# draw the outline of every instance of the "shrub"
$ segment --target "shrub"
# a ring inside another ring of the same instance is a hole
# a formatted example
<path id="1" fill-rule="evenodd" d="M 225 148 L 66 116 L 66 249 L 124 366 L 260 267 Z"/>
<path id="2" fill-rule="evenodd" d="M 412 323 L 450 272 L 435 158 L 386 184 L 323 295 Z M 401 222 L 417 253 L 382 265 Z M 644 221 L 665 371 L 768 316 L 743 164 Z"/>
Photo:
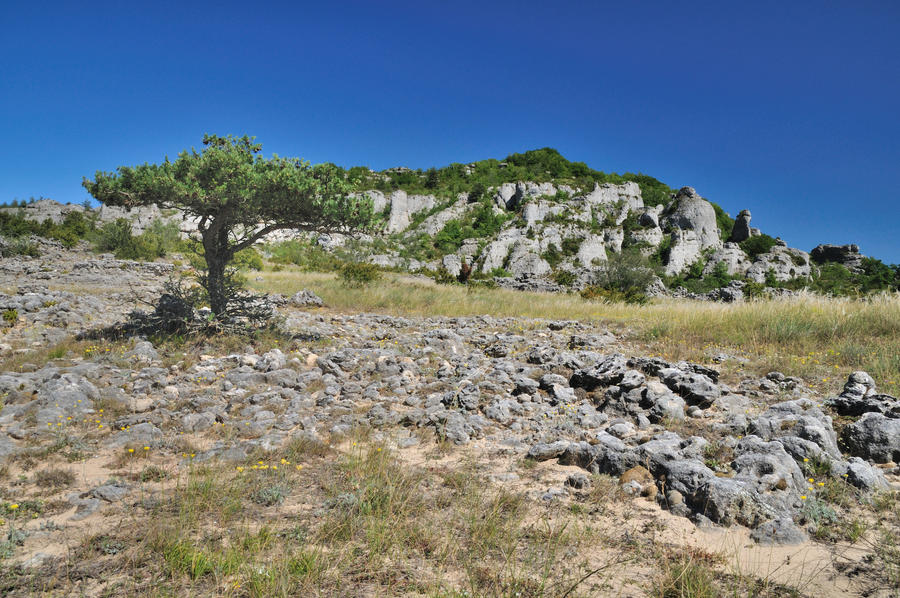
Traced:
<path id="1" fill-rule="evenodd" d="M 549 264 L 551 268 L 555 268 L 564 258 L 563 254 L 555 244 L 550 244 L 546 250 L 540 256 Z"/>
<path id="2" fill-rule="evenodd" d="M 299 266 L 302 270 L 320 272 L 332 272 L 340 270 L 345 262 L 316 244 L 297 240 L 289 240 L 268 248 L 272 261 L 279 264 L 293 264 Z"/>
<path id="3" fill-rule="evenodd" d="M 715 212 L 717 226 L 719 230 L 720 238 L 727 241 L 730 237 L 734 226 L 734 219 L 729 216 L 720 206 L 713 202 L 710 202 Z"/>
<path id="4" fill-rule="evenodd" d="M 739 245 L 744 252 L 750 257 L 751 261 L 755 259 L 759 255 L 767 253 L 776 245 L 776 240 L 772 237 L 765 234 L 755 236 L 751 237 L 741 242 Z"/>
<path id="5" fill-rule="evenodd" d="M 36 244 L 23 237 L 8 239 L 7 241 L 0 244 L 0 257 L 28 256 L 33 257 L 40 257 L 40 252 Z"/>
<path id="6" fill-rule="evenodd" d="M 563 240 L 561 246 L 562 253 L 566 256 L 573 256 L 577 254 L 583 240 L 577 237 L 569 237 L 564 239 Z"/>
<path id="7" fill-rule="evenodd" d="M 744 285 L 743 292 L 746 298 L 751 299 L 763 298 L 766 296 L 765 285 L 751 280 L 747 280 Z"/>
<path id="8" fill-rule="evenodd" d="M 365 263 L 355 263 L 351 262 L 344 265 L 340 270 L 340 276 L 346 286 L 357 287 L 361 287 L 369 284 L 381 278 L 381 272 L 376 265 Z"/>
<path id="9" fill-rule="evenodd" d="M 251 247 L 234 254 L 233 265 L 239 269 L 261 271 L 263 268 L 263 264 L 262 257 L 257 250 Z"/>
<path id="10" fill-rule="evenodd" d="M 571 286 L 576 280 L 576 276 L 573 272 L 565 270 L 559 270 L 554 273 L 553 278 L 554 282 L 559 285 L 564 286 Z"/>
<path id="11" fill-rule="evenodd" d="M 610 254 L 604 266 L 595 273 L 595 285 L 604 289 L 615 290 L 625 293 L 643 293 L 644 289 L 652 282 L 656 275 L 655 271 L 651 267 L 649 261 L 638 251 L 626 250 L 619 253 Z"/>
<path id="12" fill-rule="evenodd" d="M 4 311 L 2 315 L 3 321 L 13 323 L 17 321 L 19 315 L 17 310 L 13 308 Z"/>

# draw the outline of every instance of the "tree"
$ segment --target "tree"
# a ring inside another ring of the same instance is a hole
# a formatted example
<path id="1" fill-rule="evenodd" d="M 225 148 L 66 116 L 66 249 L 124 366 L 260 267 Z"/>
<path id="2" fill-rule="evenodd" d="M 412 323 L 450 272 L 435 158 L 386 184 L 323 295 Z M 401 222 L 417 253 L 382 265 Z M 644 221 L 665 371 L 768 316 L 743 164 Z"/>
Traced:
<path id="1" fill-rule="evenodd" d="M 265 235 L 280 229 L 322 232 L 346 232 L 368 226 L 373 216 L 371 200 L 350 195 L 351 187 L 337 167 L 331 164 L 312 165 L 295 158 L 283 158 L 275 155 L 266 160 L 261 154 L 261 146 L 250 137 L 204 135 L 204 150 L 182 151 L 175 161 L 118 168 L 115 173 L 98 171 L 93 180 L 84 179 L 83 185 L 93 197 L 104 204 L 129 208 L 154 204 L 162 208 L 177 208 L 196 221 L 207 269 L 200 282 L 208 293 L 211 310 L 220 318 L 226 316 L 230 295 L 227 267 L 236 253 L 251 246 Z"/>

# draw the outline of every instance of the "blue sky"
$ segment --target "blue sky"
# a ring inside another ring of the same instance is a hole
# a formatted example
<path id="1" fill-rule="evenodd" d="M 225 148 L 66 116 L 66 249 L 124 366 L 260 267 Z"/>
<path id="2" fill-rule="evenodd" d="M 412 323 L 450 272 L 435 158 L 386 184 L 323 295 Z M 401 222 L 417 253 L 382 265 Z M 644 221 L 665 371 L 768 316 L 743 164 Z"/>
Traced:
<path id="1" fill-rule="evenodd" d="M 474 160 L 548 146 L 606 172 L 645 172 L 675 187 L 689 185 L 733 214 L 746 207 L 752 211 L 754 225 L 807 251 L 820 242 L 858 242 L 865 254 L 900 263 L 898 188 L 900 160 L 900 3 L 894 1 L 690 2 L 458 2 L 228 3 L 152 2 L 145 9 L 129 3 L 6 3 L 0 10 L 0 201 L 43 195 L 60 201 L 83 202 L 82 177 L 123 164 L 154 162 L 200 142 L 204 133 L 256 135 L 266 152 L 350 165 L 427 167 Z"/>

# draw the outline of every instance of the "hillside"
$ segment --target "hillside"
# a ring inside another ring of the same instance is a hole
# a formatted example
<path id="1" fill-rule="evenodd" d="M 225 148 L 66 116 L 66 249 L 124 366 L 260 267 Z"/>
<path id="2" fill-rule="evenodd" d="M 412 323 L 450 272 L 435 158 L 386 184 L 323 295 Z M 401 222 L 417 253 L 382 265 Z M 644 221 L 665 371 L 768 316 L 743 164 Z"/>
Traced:
<path id="1" fill-rule="evenodd" d="M 608 174 L 566 159 L 556 150 L 546 148 L 508 156 L 504 161 L 491 159 L 423 171 L 397 167 L 378 172 L 359 166 L 342 171 L 357 191 L 371 200 L 377 216 L 372 234 L 351 237 L 337 234 L 306 237 L 286 230 L 269 236 L 264 251 L 271 259 L 310 266 L 309 251 L 325 250 L 329 255 L 311 268 L 361 260 L 387 269 L 426 274 L 440 281 L 478 281 L 519 290 L 585 290 L 611 299 L 665 294 L 732 301 L 747 296 L 788 292 L 804 288 L 837 295 L 896 289 L 900 286 L 900 269 L 861 255 L 857 245 L 820 245 L 807 254 L 751 226 L 751 211 L 743 209 L 735 219 L 689 186 L 676 191 L 651 176 L 640 174 Z M 59 237 L 47 223 L 63 225 L 67 217 L 100 228 L 125 217 L 136 235 L 167 222 L 185 235 L 196 227 L 174 211 L 163 212 L 153 207 L 129 211 L 103 206 L 96 210 L 43 200 L 7 210 L 1 232 L 7 238 L 24 232 L 8 220 L 18 214 L 26 220 L 45 224 L 45 228 L 25 232 Z M 299 247 L 284 245 L 299 240 L 305 244 Z"/>

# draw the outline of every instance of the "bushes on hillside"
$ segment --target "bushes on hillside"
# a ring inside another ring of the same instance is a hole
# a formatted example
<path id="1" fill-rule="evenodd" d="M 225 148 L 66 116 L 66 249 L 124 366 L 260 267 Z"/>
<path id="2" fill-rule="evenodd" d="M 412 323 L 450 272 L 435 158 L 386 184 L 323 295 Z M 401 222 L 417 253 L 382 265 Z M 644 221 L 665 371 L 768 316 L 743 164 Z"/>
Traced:
<path id="1" fill-rule="evenodd" d="M 271 261 L 280 264 L 293 264 L 305 271 L 326 272 L 336 272 L 344 265 L 344 261 L 334 254 L 311 242 L 298 240 L 290 240 L 268 247 Z"/>
<path id="2" fill-rule="evenodd" d="M 747 254 L 752 261 L 758 256 L 769 252 L 776 244 L 776 239 L 766 234 L 760 234 L 749 238 L 741 242 L 739 245 L 743 251 Z"/>
<path id="3" fill-rule="evenodd" d="M 0 214 L 0 235 L 8 239 L 19 239 L 33 235 L 58 241 L 66 247 L 71 248 L 81 239 L 88 237 L 93 232 L 93 223 L 85 217 L 81 211 L 70 211 L 64 218 L 62 222 L 58 224 L 49 219 L 39 222 L 27 219 L 20 213 L 3 210 Z"/>
<path id="4" fill-rule="evenodd" d="M 97 248 L 101 251 L 111 252 L 119 259 L 142 260 L 152 260 L 164 256 L 173 251 L 178 250 L 181 246 L 180 231 L 177 224 L 155 221 L 140 235 L 135 236 L 132 232 L 132 223 L 128 219 L 120 218 L 114 221 L 106 223 L 100 228 L 97 239 Z"/>
<path id="5" fill-rule="evenodd" d="M 460 193 L 468 193 L 510 182 L 527 181 L 543 182 L 553 180 L 564 180 L 585 190 L 591 189 L 597 183 L 610 183 L 619 184 L 629 181 L 635 182 L 640 186 L 645 205 L 652 206 L 667 203 L 671 198 L 674 190 L 651 176 L 638 173 L 612 174 L 592 169 L 584 163 L 570 161 L 553 148 L 544 148 L 509 155 L 502 161 L 495 159 L 486 159 L 467 165 L 455 163 L 439 169 L 417 170 L 397 169 L 376 173 L 365 167 L 352 167 L 345 171 L 346 179 L 360 189 L 377 189 L 386 193 L 400 189 L 413 193 L 429 193 L 448 198 L 454 198 Z M 476 197 L 470 197 L 470 201 L 476 201 L 484 194 L 476 193 Z"/>
<path id="6" fill-rule="evenodd" d="M 651 266 L 649 260 L 638 251 L 624 250 L 622 252 L 610 254 L 605 264 L 595 272 L 593 284 L 582 291 L 582 297 L 589 299 L 598 299 L 608 301 L 625 301 L 631 303 L 642 303 L 648 301 L 644 291 L 656 276 L 656 272 Z"/>
<path id="7" fill-rule="evenodd" d="M 454 219 L 447 222 L 442 230 L 435 235 L 433 243 L 434 247 L 443 253 L 451 253 L 457 250 L 466 238 L 475 238 L 492 237 L 498 233 L 507 219 L 506 215 L 495 212 L 492 204 L 488 201 L 481 199 L 476 207 L 470 211 L 461 219 Z"/>

